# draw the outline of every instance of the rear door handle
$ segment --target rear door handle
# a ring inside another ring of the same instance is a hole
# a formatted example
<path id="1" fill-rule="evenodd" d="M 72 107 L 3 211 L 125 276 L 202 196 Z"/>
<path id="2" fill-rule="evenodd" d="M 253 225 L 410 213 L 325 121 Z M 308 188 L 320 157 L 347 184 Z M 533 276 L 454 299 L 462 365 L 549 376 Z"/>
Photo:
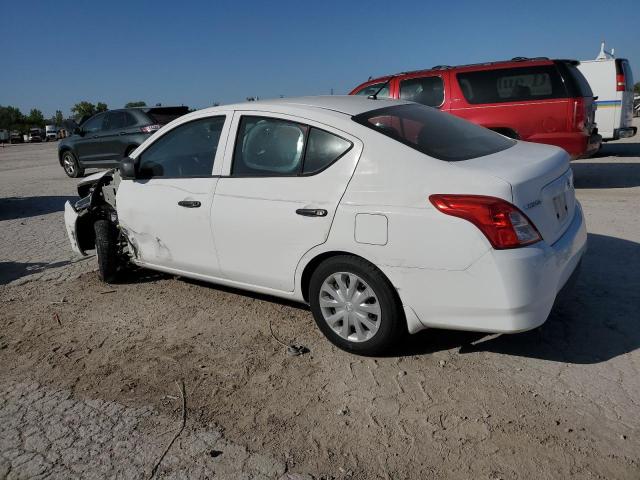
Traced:
<path id="1" fill-rule="evenodd" d="M 120 132 L 119 135 L 126 135 L 126 132 Z"/>
<path id="2" fill-rule="evenodd" d="M 189 208 L 197 208 L 201 206 L 201 202 L 199 201 L 183 200 L 178 202 L 178 205 L 182 207 Z"/>
<path id="3" fill-rule="evenodd" d="M 323 209 L 297 209 L 295 213 L 302 216 L 315 217 L 323 217 L 327 216 L 327 210 Z"/>

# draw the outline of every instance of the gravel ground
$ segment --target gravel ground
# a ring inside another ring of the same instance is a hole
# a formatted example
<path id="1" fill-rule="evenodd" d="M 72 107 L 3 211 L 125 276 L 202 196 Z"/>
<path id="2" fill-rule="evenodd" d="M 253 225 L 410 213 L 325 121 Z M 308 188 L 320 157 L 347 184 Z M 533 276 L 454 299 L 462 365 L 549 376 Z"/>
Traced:
<path id="1" fill-rule="evenodd" d="M 144 271 L 135 272 L 122 284 L 108 286 L 98 282 L 93 258 L 79 260 L 70 253 L 62 220 L 63 201 L 75 195 L 75 181 L 67 178 L 55 159 L 55 144 L 20 145 L 0 150 L 0 478 L 146 477 L 181 425 L 181 398 L 176 381 L 186 385 L 186 426 L 157 470 L 159 478 L 483 478 L 623 478 L 640 478 L 640 367 L 638 315 L 640 301 L 640 142 L 634 138 L 605 145 L 597 158 L 573 162 L 577 192 L 588 219 L 589 248 L 575 291 L 560 300 L 546 324 L 531 332 L 508 336 L 430 330 L 411 337 L 391 356 L 376 359 L 353 356 L 333 348 L 316 329 L 308 309 L 281 301 Z M 270 323 L 278 337 L 309 347 L 309 354 L 289 358 L 269 332 Z"/>

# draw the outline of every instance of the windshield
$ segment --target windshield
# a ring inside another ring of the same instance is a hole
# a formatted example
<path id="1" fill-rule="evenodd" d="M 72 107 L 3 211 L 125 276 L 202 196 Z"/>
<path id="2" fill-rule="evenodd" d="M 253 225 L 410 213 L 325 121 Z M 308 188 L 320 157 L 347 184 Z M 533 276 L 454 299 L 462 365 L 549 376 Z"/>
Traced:
<path id="1" fill-rule="evenodd" d="M 446 161 L 460 161 L 492 154 L 509 148 L 514 145 L 515 141 L 489 130 L 447 113 L 441 112 L 433 108 L 415 104 L 406 104 L 373 110 L 353 117 L 354 121 L 366 126 L 434 158 Z"/>

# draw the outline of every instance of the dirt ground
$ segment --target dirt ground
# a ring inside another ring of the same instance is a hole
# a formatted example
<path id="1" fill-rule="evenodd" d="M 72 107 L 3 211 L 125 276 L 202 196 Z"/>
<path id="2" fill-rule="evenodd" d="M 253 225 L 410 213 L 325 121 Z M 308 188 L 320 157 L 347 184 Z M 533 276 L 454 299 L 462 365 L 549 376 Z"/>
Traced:
<path id="1" fill-rule="evenodd" d="M 67 448 L 54 438 L 44 448 L 42 469 L 31 470 L 35 456 L 19 462 L 14 458 L 39 451 L 30 446 L 28 432 L 34 423 L 71 421 L 64 415 L 50 418 L 40 402 L 33 407 L 29 391 L 43 391 L 33 400 L 53 395 L 81 405 L 114 406 L 134 418 L 135 448 L 117 448 L 119 440 L 110 437 L 101 444 L 112 457 L 97 477 L 139 478 L 146 474 L 171 437 L 165 430 L 179 428 L 182 412 L 178 381 L 186 386 L 186 431 L 171 449 L 172 459 L 158 471 L 158 477 L 177 478 L 531 479 L 583 478 L 640 479 L 640 191 L 640 142 L 633 139 L 607 144 L 597 158 L 573 162 L 577 192 L 588 219 L 589 249 L 575 290 L 559 300 L 546 324 L 531 332 L 509 336 L 430 330 L 408 338 L 393 354 L 383 358 L 358 357 L 333 348 L 317 329 L 307 308 L 282 301 L 146 271 L 135 272 L 122 284 L 105 285 L 98 280 L 92 259 L 77 261 L 64 242 L 63 200 L 74 195 L 74 181 L 67 179 L 55 159 L 55 146 L 15 146 L 0 151 L 0 419 L 13 419 L 11 426 L 0 427 L 0 478 L 68 478 L 59 467 L 86 478 L 74 465 L 94 465 L 98 454 L 83 433 L 76 457 L 47 455 Z M 310 353 L 291 358 L 270 333 L 270 324 L 277 338 L 306 346 Z M 97 433 L 121 424 L 119 419 L 87 422 Z M 23 245 L 25 232 L 41 245 L 37 248 Z M 197 436 L 202 446 L 190 447 Z"/>

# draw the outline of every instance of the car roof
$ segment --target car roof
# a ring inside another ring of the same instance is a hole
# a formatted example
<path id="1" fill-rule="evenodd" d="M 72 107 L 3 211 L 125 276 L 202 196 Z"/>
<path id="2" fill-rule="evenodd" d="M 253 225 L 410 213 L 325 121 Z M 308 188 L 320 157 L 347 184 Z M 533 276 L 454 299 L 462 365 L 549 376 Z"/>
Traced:
<path id="1" fill-rule="evenodd" d="M 332 96 L 314 96 L 253 101 L 208 108 L 200 111 L 201 112 L 211 111 L 212 113 L 222 110 L 246 110 L 269 111 L 273 109 L 281 110 L 284 107 L 290 107 L 295 110 L 306 109 L 316 109 L 350 116 L 354 116 L 369 111 L 389 106 L 393 106 L 412 103 L 406 101 L 398 100 L 376 99 L 372 99 L 362 96 L 334 95 Z"/>
<path id="2" fill-rule="evenodd" d="M 447 65 L 438 65 L 431 68 L 408 71 L 404 71 L 394 74 L 372 78 L 358 85 L 355 90 L 367 85 L 386 81 L 393 77 L 416 76 L 448 70 L 463 71 L 486 70 L 508 68 L 527 66 L 535 66 L 548 65 L 552 64 L 556 61 L 567 62 L 578 62 L 575 60 L 561 59 L 555 60 L 544 57 L 529 58 L 523 57 L 516 57 L 510 60 L 495 61 L 453 66 Z"/>

